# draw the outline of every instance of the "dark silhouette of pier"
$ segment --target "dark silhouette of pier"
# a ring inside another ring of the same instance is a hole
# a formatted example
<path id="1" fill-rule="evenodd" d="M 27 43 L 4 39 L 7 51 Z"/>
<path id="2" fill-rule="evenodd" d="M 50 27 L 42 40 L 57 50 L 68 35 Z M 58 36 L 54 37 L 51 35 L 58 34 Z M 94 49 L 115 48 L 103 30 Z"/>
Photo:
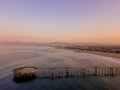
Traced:
<path id="1" fill-rule="evenodd" d="M 38 68 L 36 73 L 36 77 L 39 78 L 60 78 L 67 77 L 65 78 L 70 77 L 78 77 L 93 76 L 109 76 L 120 75 L 120 67 L 78 67 L 76 68 L 72 67 L 68 68 L 69 67 L 65 68 Z"/>
<path id="2" fill-rule="evenodd" d="M 38 78 L 42 79 L 47 78 L 52 78 L 50 79 L 58 78 L 62 78 L 75 77 L 79 77 L 94 76 L 111 76 L 120 75 L 120 66 L 116 66 L 112 67 L 113 66 L 109 67 L 106 66 L 102 67 L 72 67 L 56 68 L 43 68 L 27 67 L 22 67 L 15 69 L 14 70 L 14 81 L 20 81 L 24 80 L 24 81 L 33 79 Z"/>

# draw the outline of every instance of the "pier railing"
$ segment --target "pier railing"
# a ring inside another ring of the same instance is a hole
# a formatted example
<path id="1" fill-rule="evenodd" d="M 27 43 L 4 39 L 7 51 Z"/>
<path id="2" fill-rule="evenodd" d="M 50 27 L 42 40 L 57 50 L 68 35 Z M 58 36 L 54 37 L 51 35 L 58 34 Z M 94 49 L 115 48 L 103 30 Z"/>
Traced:
<path id="1" fill-rule="evenodd" d="M 23 67 L 17 68 L 13 70 L 14 72 L 14 79 L 12 80 L 17 81 L 21 81 L 19 82 L 29 80 L 37 78 L 63 78 L 74 77 L 78 77 L 93 76 L 111 76 L 120 75 L 120 66 L 115 66 L 117 67 L 73 67 L 57 68 L 43 68 L 27 67 Z"/>
<path id="2" fill-rule="evenodd" d="M 90 76 L 100 76 L 107 75 L 105 76 L 109 75 L 108 76 L 120 75 L 120 67 L 82 67 L 78 68 L 38 68 L 36 72 L 36 77 L 39 78 L 54 78 L 69 77 L 75 77 Z"/>

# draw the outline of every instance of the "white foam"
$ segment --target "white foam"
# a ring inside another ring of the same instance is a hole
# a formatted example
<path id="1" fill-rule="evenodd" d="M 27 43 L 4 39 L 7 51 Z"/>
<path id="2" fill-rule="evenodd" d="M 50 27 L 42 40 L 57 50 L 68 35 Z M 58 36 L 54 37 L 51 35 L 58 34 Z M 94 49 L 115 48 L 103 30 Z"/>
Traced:
<path id="1" fill-rule="evenodd" d="M 92 57 L 98 59 L 106 60 L 107 61 L 111 61 L 116 63 L 120 63 L 120 59 L 111 57 L 107 57 L 105 56 L 92 54 L 86 53 L 80 53 L 80 55 Z"/>

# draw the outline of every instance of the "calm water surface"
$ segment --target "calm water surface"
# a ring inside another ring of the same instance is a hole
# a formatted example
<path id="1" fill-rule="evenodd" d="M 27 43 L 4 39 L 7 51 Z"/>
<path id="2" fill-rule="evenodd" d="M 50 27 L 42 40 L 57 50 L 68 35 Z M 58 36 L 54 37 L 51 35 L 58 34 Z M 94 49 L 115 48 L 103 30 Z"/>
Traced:
<path id="1" fill-rule="evenodd" d="M 30 82 L 24 83 L 16 83 L 12 81 L 13 75 L 12 69 L 23 66 L 27 66 L 46 67 L 72 67 L 91 66 L 112 65 L 115 65 L 119 63 L 120 63 L 120 59 L 113 58 L 100 56 L 90 54 L 82 53 L 76 53 L 72 51 L 63 50 L 57 49 L 51 48 L 53 47 L 37 46 L 0 46 L 0 90 L 120 90 L 120 76 L 110 77 L 94 77 L 76 78 L 70 78 L 52 79 L 38 79 Z"/>

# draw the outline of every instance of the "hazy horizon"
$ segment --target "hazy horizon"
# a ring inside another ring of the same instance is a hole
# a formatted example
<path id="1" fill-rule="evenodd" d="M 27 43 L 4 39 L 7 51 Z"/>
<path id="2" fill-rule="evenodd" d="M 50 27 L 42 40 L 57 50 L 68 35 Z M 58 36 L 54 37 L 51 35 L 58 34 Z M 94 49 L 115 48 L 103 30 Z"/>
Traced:
<path id="1" fill-rule="evenodd" d="M 16 41 L 10 40 L 12 41 L 7 40 L 9 41 L 0 41 L 1 45 L 3 42 L 4 44 L 7 43 L 5 44 L 9 43 L 13 44 L 14 43 L 21 43 L 28 44 L 26 43 L 31 44 L 39 44 L 52 43 L 63 43 L 74 44 L 78 44 L 76 43 L 80 44 L 84 44 L 87 45 L 91 44 L 92 45 L 120 45 L 120 42 L 113 42 L 115 43 L 107 42 L 87 42 L 83 41 L 85 42 L 75 41 L 39 41 L 41 42 L 37 41 L 28 41 L 30 40 L 26 41 L 22 40 L 24 41 L 20 40 L 21 41 Z"/>
<path id="2" fill-rule="evenodd" d="M 37 1 L 29 0 L 1 0 L 0 3 L 0 42 L 8 41 L 9 42 L 33 42 L 37 43 L 44 42 L 83 42 L 88 43 L 86 42 L 93 43 L 105 43 L 116 44 L 120 44 L 120 1 L 118 0 L 89 0 L 50 0 L 52 1 L 46 0 L 35 0 Z"/>

